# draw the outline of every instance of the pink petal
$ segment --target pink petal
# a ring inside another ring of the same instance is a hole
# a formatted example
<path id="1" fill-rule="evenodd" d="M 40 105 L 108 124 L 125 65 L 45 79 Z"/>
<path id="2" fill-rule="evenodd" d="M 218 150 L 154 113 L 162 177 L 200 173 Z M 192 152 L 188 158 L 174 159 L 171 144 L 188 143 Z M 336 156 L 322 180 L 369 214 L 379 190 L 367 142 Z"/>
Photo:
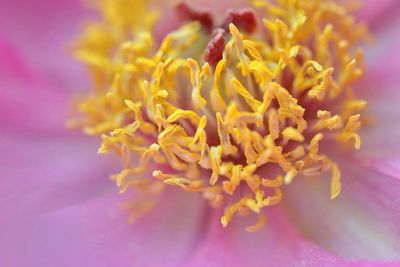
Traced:
<path id="1" fill-rule="evenodd" d="M 233 267 L 250 266 L 258 267 L 267 266 L 358 266 L 397 266 L 394 264 L 388 264 L 366 261 L 347 261 L 326 251 L 311 241 L 303 237 L 293 226 L 293 222 L 286 214 L 282 207 L 278 207 L 267 210 L 268 220 L 266 227 L 255 233 L 248 233 L 243 230 L 250 223 L 248 219 L 242 219 L 238 218 L 230 225 L 226 229 L 222 229 L 218 219 L 221 214 L 218 212 L 212 212 L 209 218 L 213 222 L 208 228 L 203 238 L 195 248 L 192 254 L 187 257 L 183 266 L 197 267 L 204 266 L 210 267 L 227 266 Z"/>
<path id="2" fill-rule="evenodd" d="M 400 43 L 400 18 L 397 16 L 373 32 L 373 36 L 375 40 L 373 43 L 365 48 L 366 64 L 366 72 L 360 84 L 361 84 L 360 93 L 367 90 L 367 92 L 372 91 L 379 94 L 384 89 L 391 89 L 395 88 L 394 81 L 397 85 L 400 81 L 396 71 L 399 66 L 400 53 L 398 47 Z"/>
<path id="3" fill-rule="evenodd" d="M 42 79 L 35 70 L 30 69 L 24 60 L 14 47 L 0 39 L 0 88 L 1 92 L 0 103 L 0 148 L 3 153 L 0 159 L 2 174 L 0 181 L 0 207 L 3 215 L 8 214 L 18 214 L 24 211 L 45 210 L 72 204 L 88 199 L 105 190 L 110 184 L 107 178 L 111 172 L 108 164 L 103 163 L 96 154 L 96 144 L 91 140 L 66 131 L 65 124 L 67 119 L 66 112 L 69 96 L 65 90 L 59 88 Z M 46 200 L 51 196 L 53 196 L 51 201 Z"/>
<path id="4" fill-rule="evenodd" d="M 218 221 L 218 212 L 204 213 L 205 202 L 198 196 L 173 190 L 164 195 L 155 209 L 132 225 L 127 222 L 127 213 L 119 208 L 122 200 L 115 193 L 107 194 L 80 204 L 36 215 L 2 227 L 3 232 L 0 241 L 0 255 L 5 263 L 11 266 L 75 266 L 117 266 L 122 267 L 135 266 L 148 267 L 228 266 L 279 266 L 397 266 L 393 264 L 380 264 L 365 261 L 357 262 L 346 261 L 330 254 L 300 236 L 292 227 L 282 210 L 272 209 L 269 213 L 270 217 L 268 227 L 253 235 L 243 231 L 244 224 L 234 223 L 226 229 L 222 229 Z"/>
<path id="5" fill-rule="evenodd" d="M 86 15 L 80 0 L 63 1 L 59 0 L 49 1 L 51 0 L 39 1 L 27 0 L 22 2 L 18 1 L 0 1 L 0 15 L 2 19 L 0 26 L 0 32 L 3 38 L 14 45 L 17 51 L 21 54 L 28 66 L 34 66 L 35 70 L 48 80 L 60 87 L 67 89 L 82 87 L 82 83 L 85 79 L 82 66 L 71 58 L 67 49 L 68 44 L 75 38 L 82 20 Z"/>
<path id="6" fill-rule="evenodd" d="M 0 103 L 0 117 L 1 129 L 5 129 L 18 131 L 25 130 L 58 131 L 65 129 L 66 111 L 69 99 L 69 95 L 62 88 L 52 85 L 41 77 L 37 71 L 27 66 L 25 59 L 18 54 L 15 48 L 3 40 L 0 35 L 0 88 L 1 92 Z"/>
<path id="7" fill-rule="evenodd" d="M 115 186 L 107 177 L 113 172 L 109 159 L 108 161 L 95 154 L 97 145 L 87 138 L 81 138 L 72 136 L 42 135 L 35 135 L 23 133 L 15 134 L 9 134 L 3 131 L 0 137 L 0 149 L 4 153 L 0 158 L 0 162 L 2 174 L 0 181 L 0 211 L 4 220 L 10 215 L 16 215 L 26 213 L 33 213 L 60 208 L 85 201 Z"/>
<path id="8" fill-rule="evenodd" d="M 0 101 L 0 129 L 18 133 L 22 132 L 32 134 L 44 133 L 47 134 L 71 134 L 73 131 L 66 131 L 66 121 L 72 117 L 68 112 L 72 103 L 72 97 L 73 93 L 69 92 L 64 86 L 55 85 L 56 83 L 49 81 L 46 76 L 39 72 L 37 68 L 31 68 L 22 54 L 17 51 L 17 48 L 8 42 L 0 35 L 0 90 L 1 94 Z"/>
<path id="9" fill-rule="evenodd" d="M 368 115 L 372 118 L 372 122 L 365 124 L 360 132 L 362 140 L 362 146 L 359 152 L 360 155 L 364 155 L 368 157 L 373 156 L 383 156 L 388 157 L 396 155 L 400 152 L 400 145 L 397 139 L 400 135 L 400 128 L 398 122 L 400 115 L 400 109 L 398 104 L 400 100 L 400 92 L 396 90 L 396 85 L 394 84 L 391 91 L 389 88 L 380 92 L 382 94 L 371 93 L 367 96 L 363 98 L 368 100 L 368 107 L 364 115 Z"/>
<path id="10" fill-rule="evenodd" d="M 400 157 L 397 155 L 377 155 L 369 157 L 366 155 L 359 155 L 355 154 L 353 156 L 357 163 L 366 168 L 374 171 L 385 176 L 400 180 Z"/>
<path id="11" fill-rule="evenodd" d="M 363 141 L 361 152 L 368 155 L 372 154 L 389 156 L 400 152 L 400 146 L 397 141 L 397 137 L 400 136 L 400 128 L 397 122 L 400 115 L 400 109 L 399 105 L 400 97 L 400 77 L 397 70 L 400 69 L 400 52 L 398 48 L 400 44 L 400 19 L 397 18 L 376 34 L 376 43 L 366 49 L 366 73 L 356 88 L 358 96 L 368 102 L 366 112 L 363 113 L 373 119 L 371 124 L 365 124 L 361 132 L 361 136 Z"/>
<path id="12" fill-rule="evenodd" d="M 364 0 L 360 3 L 362 3 L 362 7 L 357 14 L 360 19 L 370 21 L 368 22 L 373 23 L 380 19 L 384 18 L 384 14 L 390 11 L 398 4 L 398 1 L 394 0 Z"/>
<path id="13" fill-rule="evenodd" d="M 202 235 L 201 227 L 203 223 L 202 216 L 203 201 L 199 197 L 192 194 L 188 195 L 179 191 L 172 191 L 160 200 L 159 206 L 144 217 L 133 224 L 128 224 L 128 213 L 118 207 L 122 200 L 117 194 L 107 194 L 100 197 L 77 205 L 64 208 L 25 219 L 25 221 L 11 227 L 14 232 L 3 234 L 0 243 L 0 253 L 7 266 L 83 266 L 94 266 L 98 267 L 107 266 L 138 266 L 142 267 L 151 266 L 176 266 L 192 249 L 198 237 Z"/>
<path id="14" fill-rule="evenodd" d="M 353 160 L 342 155 L 339 162 L 342 173 L 342 192 L 336 200 L 329 200 L 330 180 L 329 175 L 312 178 L 299 178 L 287 188 L 286 195 L 287 206 L 289 212 L 303 233 L 322 247 L 342 257 L 352 259 L 400 260 L 400 223 L 399 195 L 400 185 L 400 180 L 389 177 L 387 173 L 379 172 L 369 167 L 358 164 Z"/>
<path id="15" fill-rule="evenodd" d="M 190 0 L 186 2 L 198 8 L 200 8 L 211 11 L 216 17 L 227 10 L 231 8 L 232 9 L 238 8 L 249 5 L 249 2 L 246 0 L 222 0 L 218 1 L 208 0 Z"/>
<path id="16" fill-rule="evenodd" d="M 250 223 L 250 220 L 237 218 L 224 230 L 219 223 L 219 218 L 220 214 L 216 212 L 209 218 L 215 223 L 212 223 L 201 241 L 194 251 L 192 256 L 187 258 L 188 266 L 206 266 L 210 267 L 225 266 L 237 267 L 244 266 L 293 266 L 296 262 L 304 264 L 306 266 L 333 266 L 343 262 L 343 261 L 320 248 L 311 242 L 301 237 L 292 226 L 291 222 L 280 208 L 272 208 L 267 212 L 268 218 L 266 227 L 255 233 L 249 233 L 244 231 L 245 227 Z"/>

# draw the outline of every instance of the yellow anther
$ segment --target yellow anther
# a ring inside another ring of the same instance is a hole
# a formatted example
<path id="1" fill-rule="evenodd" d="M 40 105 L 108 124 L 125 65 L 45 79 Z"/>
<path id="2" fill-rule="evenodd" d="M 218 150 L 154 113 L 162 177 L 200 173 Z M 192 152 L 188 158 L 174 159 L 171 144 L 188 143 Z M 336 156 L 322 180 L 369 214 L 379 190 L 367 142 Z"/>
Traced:
<path id="1" fill-rule="evenodd" d="M 214 75 L 214 86 L 212 91 L 211 98 L 212 104 L 214 109 L 222 111 L 226 109 L 226 104 L 222 96 L 221 92 L 220 83 L 223 82 L 221 77 L 224 70 L 226 66 L 226 62 L 223 58 L 221 61 L 219 61 L 216 67 Z"/>
<path id="2" fill-rule="evenodd" d="M 237 78 L 232 78 L 231 81 L 232 85 L 236 92 L 242 96 L 253 111 L 257 111 L 259 107 L 260 107 L 262 103 L 254 98 L 252 94 L 245 88 Z"/>
<path id="3" fill-rule="evenodd" d="M 164 180 L 164 183 L 169 185 L 178 186 L 185 189 L 190 190 L 196 189 L 201 187 L 202 185 L 202 181 L 196 180 L 198 181 L 193 181 L 185 178 L 177 177 L 172 177 L 174 178 L 169 178 Z"/>
<path id="4" fill-rule="evenodd" d="M 243 36 L 239 31 L 237 27 L 232 23 L 230 23 L 229 26 L 229 30 L 233 38 L 236 49 L 236 53 L 238 58 L 241 63 L 241 71 L 244 76 L 247 76 L 249 71 L 249 59 L 247 55 L 245 54 L 244 49 Z"/>
<path id="5" fill-rule="evenodd" d="M 337 197 L 340 193 L 341 189 L 341 183 L 340 179 L 341 175 L 340 170 L 337 164 L 336 163 L 332 163 L 332 174 L 331 187 L 331 191 L 330 195 L 331 199 L 333 199 Z"/>
<path id="6" fill-rule="evenodd" d="M 191 59 L 187 59 L 187 63 L 190 71 L 191 81 L 192 87 L 193 85 L 192 98 L 193 102 L 196 109 L 200 109 L 207 104 L 207 101 L 201 96 L 201 92 L 200 92 L 202 85 L 200 78 L 201 72 L 200 74 L 200 69 L 198 64 L 195 60 Z"/>
<path id="7" fill-rule="evenodd" d="M 233 154 L 237 152 L 237 148 L 231 144 L 230 137 L 226 127 L 222 119 L 221 113 L 217 112 L 216 117 L 218 125 L 218 134 L 222 148 L 222 152 L 224 155 L 228 155 Z"/>
<path id="8" fill-rule="evenodd" d="M 202 142 L 201 137 L 204 132 L 204 129 L 207 123 L 207 118 L 206 116 L 202 116 L 197 126 L 197 129 L 192 141 L 189 145 L 190 147 L 194 145 L 196 142 L 200 142 L 200 146 L 204 146 L 205 144 Z M 205 141 L 204 139 L 203 141 Z"/>
<path id="9" fill-rule="evenodd" d="M 260 61 L 251 61 L 249 64 L 249 69 L 253 74 L 260 85 L 265 85 L 275 77 L 274 73 L 270 70 L 269 69 L 266 64 Z"/>
<path id="10" fill-rule="evenodd" d="M 359 113 L 350 117 L 345 127 L 342 132 L 338 134 L 338 138 L 339 140 L 348 141 L 352 139 L 354 139 L 354 146 L 357 150 L 360 149 L 361 145 L 361 140 L 360 136 L 356 132 L 361 126 L 360 117 Z"/>
<path id="11" fill-rule="evenodd" d="M 271 196 L 269 196 L 263 200 L 263 206 L 269 206 L 278 204 L 281 201 L 282 197 L 282 190 L 278 188 L 275 188 L 275 194 Z"/>
<path id="12" fill-rule="evenodd" d="M 305 148 L 303 146 L 299 146 L 284 155 L 287 160 L 292 161 L 293 161 L 300 158 L 304 156 L 306 152 L 305 153 Z"/>
<path id="13" fill-rule="evenodd" d="M 283 177 L 279 175 L 280 176 L 278 176 L 274 179 L 262 179 L 262 185 L 266 187 L 272 187 L 270 188 L 278 187 L 282 186 L 283 182 Z"/>
<path id="14" fill-rule="evenodd" d="M 319 130 L 323 128 L 327 128 L 330 130 L 334 130 L 339 129 L 343 127 L 343 122 L 340 116 L 336 115 L 332 117 L 330 112 L 328 111 L 318 111 L 317 116 L 320 119 L 315 128 Z"/>
<path id="15" fill-rule="evenodd" d="M 283 178 L 285 184 L 290 184 L 294 178 L 297 174 L 298 172 L 295 167 L 291 167 L 287 173 L 285 174 L 284 179 Z"/>
<path id="16" fill-rule="evenodd" d="M 213 185 L 217 182 L 218 179 L 221 162 L 222 148 L 221 146 L 216 146 L 218 147 L 211 147 L 210 150 L 210 160 L 211 164 L 212 174 L 210 181 L 210 184 Z"/>
<path id="17" fill-rule="evenodd" d="M 321 133 L 319 133 L 315 135 L 311 140 L 309 148 L 310 154 L 311 155 L 314 157 L 318 158 L 319 143 L 323 138 L 323 134 Z"/>
<path id="18" fill-rule="evenodd" d="M 303 142 L 305 140 L 303 135 L 302 134 L 302 133 L 295 128 L 291 127 L 288 127 L 283 130 L 282 134 L 285 139 L 291 140 L 299 142 Z"/>
<path id="19" fill-rule="evenodd" d="M 266 216 L 262 214 L 260 214 L 258 220 L 256 224 L 246 227 L 246 231 L 249 232 L 256 232 L 262 228 L 266 223 Z"/>
<path id="20" fill-rule="evenodd" d="M 280 124 L 278 115 L 275 109 L 271 109 L 269 112 L 268 119 L 268 128 L 272 139 L 275 140 L 278 138 L 279 138 L 280 132 L 280 128 L 279 124 Z"/>
<path id="21" fill-rule="evenodd" d="M 170 123 L 176 122 L 182 119 L 188 119 L 195 125 L 200 123 L 200 118 L 197 114 L 197 113 L 191 110 L 185 110 L 177 109 L 168 117 L 167 122 Z"/>

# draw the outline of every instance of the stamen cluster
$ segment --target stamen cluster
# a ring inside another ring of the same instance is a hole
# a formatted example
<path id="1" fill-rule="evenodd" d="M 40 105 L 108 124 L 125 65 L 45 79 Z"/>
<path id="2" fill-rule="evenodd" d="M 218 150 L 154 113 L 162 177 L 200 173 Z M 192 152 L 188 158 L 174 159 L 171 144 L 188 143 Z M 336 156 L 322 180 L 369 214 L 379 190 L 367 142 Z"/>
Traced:
<path id="1" fill-rule="evenodd" d="M 76 55 L 88 65 L 94 81 L 95 89 L 91 95 L 80 101 L 79 109 L 83 115 L 71 123 L 82 127 L 88 134 L 101 136 L 103 142 L 98 152 L 102 154 L 113 152 L 122 158 L 123 170 L 112 177 L 122 193 L 132 186 L 148 195 L 158 192 L 167 185 L 177 186 L 187 191 L 199 193 L 215 207 L 224 207 L 225 212 L 220 222 L 226 227 L 235 214 L 245 214 L 252 212 L 259 214 L 259 221 L 246 229 L 254 232 L 266 222 L 261 209 L 281 202 L 282 187 L 289 184 L 298 176 L 318 176 L 331 171 L 331 199 L 337 197 L 341 189 L 339 165 L 319 150 L 322 141 L 333 141 L 345 144 L 352 142 L 357 150 L 362 142 L 357 132 L 361 125 L 359 113 L 367 104 L 354 96 L 352 86 L 363 73 L 362 52 L 356 45 L 368 34 L 364 25 L 355 23 L 346 8 L 328 0 L 290 0 L 253 1 L 250 9 L 229 11 L 218 27 L 214 27 L 213 17 L 208 13 L 196 11 L 186 5 L 180 5 L 179 9 L 185 20 L 180 28 L 167 34 L 159 45 L 151 33 L 152 19 L 136 20 L 145 24 L 138 28 L 138 22 L 121 23 L 117 13 L 114 19 L 104 19 L 102 24 L 90 24 L 77 45 Z M 147 209 L 149 205 L 136 206 L 136 215 Z M 129 1 L 117 0 L 114 4 L 125 4 Z M 130 1 L 132 5 L 138 1 Z"/>

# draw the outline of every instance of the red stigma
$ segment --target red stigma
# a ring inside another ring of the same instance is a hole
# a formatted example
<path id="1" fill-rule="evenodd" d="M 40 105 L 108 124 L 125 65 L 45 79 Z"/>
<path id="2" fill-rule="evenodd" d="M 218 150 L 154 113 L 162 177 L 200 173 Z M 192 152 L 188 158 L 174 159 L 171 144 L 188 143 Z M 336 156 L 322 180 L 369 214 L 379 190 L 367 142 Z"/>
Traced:
<path id="1" fill-rule="evenodd" d="M 211 31 L 213 27 L 213 20 L 209 12 L 195 10 L 185 3 L 181 3 L 177 5 L 176 10 L 179 16 L 183 19 L 193 21 L 199 21 L 202 25 L 207 31 L 211 32 Z"/>
<path id="2" fill-rule="evenodd" d="M 228 28 L 229 24 L 232 23 L 237 27 L 240 28 L 249 33 L 253 32 L 256 30 L 257 24 L 256 18 L 253 10 L 249 8 L 242 8 L 244 9 L 236 10 L 228 10 L 226 18 L 224 24 L 224 28 Z"/>
<path id="3" fill-rule="evenodd" d="M 206 47 L 204 55 L 204 60 L 210 64 L 213 68 L 215 68 L 219 61 L 222 59 L 223 53 L 225 46 L 225 41 L 224 36 L 225 30 L 221 28 L 218 28 L 213 30 L 213 37 Z"/>

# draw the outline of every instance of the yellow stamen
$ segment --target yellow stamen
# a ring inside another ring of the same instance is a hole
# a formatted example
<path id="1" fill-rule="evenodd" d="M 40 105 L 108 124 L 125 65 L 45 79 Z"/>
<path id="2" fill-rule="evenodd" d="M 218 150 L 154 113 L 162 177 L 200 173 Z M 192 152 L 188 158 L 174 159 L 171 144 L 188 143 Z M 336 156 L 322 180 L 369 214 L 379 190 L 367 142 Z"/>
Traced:
<path id="1" fill-rule="evenodd" d="M 279 203 L 283 197 L 283 186 L 297 186 L 291 182 L 304 176 L 319 176 L 331 172 L 331 199 L 337 198 L 341 190 L 341 177 L 339 165 L 329 158 L 329 151 L 323 154 L 320 144 L 326 140 L 334 140 L 344 144 L 353 143 L 355 149 L 360 149 L 361 141 L 358 131 L 361 126 L 360 113 L 367 103 L 355 97 L 352 86 L 363 73 L 362 54 L 356 47 L 368 34 L 362 24 L 357 24 L 345 8 L 332 0 L 254 1 L 253 7 L 258 9 L 260 30 L 250 33 L 242 32 L 241 28 L 231 23 L 226 29 L 222 58 L 213 69 L 201 57 L 212 36 L 196 21 L 185 24 L 166 35 L 159 45 L 152 32 L 156 17 L 146 1 L 124 0 L 102 0 L 99 6 L 100 22 L 89 22 L 75 46 L 75 55 L 88 66 L 94 85 L 93 93 L 79 102 L 77 107 L 82 115 L 69 124 L 82 127 L 87 134 L 101 136 L 102 144 L 98 151 L 99 155 L 112 152 L 122 158 L 123 170 L 112 177 L 121 193 L 134 187 L 146 196 L 153 196 L 167 186 L 176 186 L 190 192 L 198 192 L 214 207 L 225 207 L 221 222 L 225 228 L 235 215 L 244 215 L 250 212 L 257 213 L 259 222 L 245 229 L 250 232 L 258 231 L 267 221 L 262 209 Z M 134 219 L 154 204 L 146 198 L 133 215 Z"/>

